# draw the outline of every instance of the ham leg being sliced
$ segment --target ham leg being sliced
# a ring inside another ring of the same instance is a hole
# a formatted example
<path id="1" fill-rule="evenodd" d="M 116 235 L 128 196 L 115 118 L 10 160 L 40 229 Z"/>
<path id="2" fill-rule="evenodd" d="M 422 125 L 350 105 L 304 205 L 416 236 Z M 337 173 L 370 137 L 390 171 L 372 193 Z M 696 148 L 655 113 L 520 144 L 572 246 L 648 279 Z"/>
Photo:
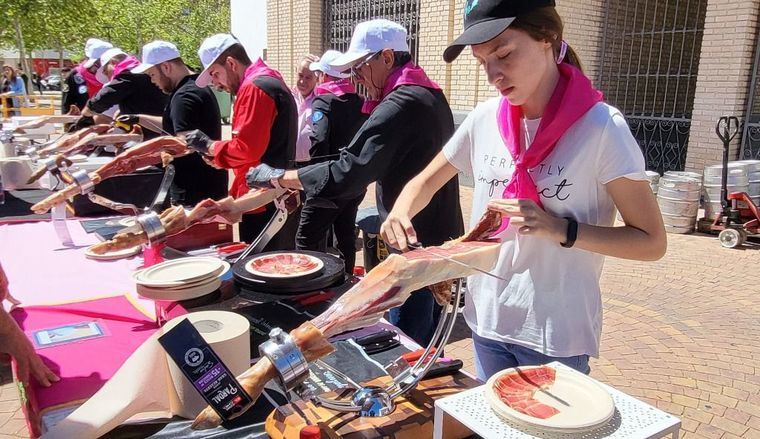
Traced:
<path id="1" fill-rule="evenodd" d="M 94 184 L 117 175 L 125 174 L 147 166 L 155 165 L 161 163 L 168 164 L 174 156 L 180 156 L 187 153 L 187 147 L 185 142 L 175 137 L 164 136 L 152 139 L 135 146 L 118 155 L 110 162 L 89 174 Z M 32 211 L 39 214 L 45 213 L 55 206 L 80 193 L 80 188 L 76 184 L 72 184 L 55 193 L 38 203 L 32 206 Z"/>
<path id="2" fill-rule="evenodd" d="M 43 116 L 30 121 L 18 126 L 15 131 L 23 134 L 26 130 L 39 128 L 46 125 L 59 123 L 62 124 L 75 123 L 81 118 L 81 114 L 79 110 L 76 106 L 72 106 L 68 114 L 62 115 L 57 115 Z"/>
<path id="3" fill-rule="evenodd" d="M 93 133 L 102 134 L 111 129 L 111 126 L 107 124 L 100 124 L 84 128 L 72 133 L 65 134 L 49 145 L 39 151 L 40 156 L 44 157 L 53 154 L 55 154 L 72 146 L 84 138 Z"/>
<path id="4" fill-rule="evenodd" d="M 307 334 L 312 338 L 311 345 L 324 346 L 330 336 L 376 322 L 384 312 L 403 303 L 415 291 L 423 287 L 448 280 L 477 274 L 476 270 L 471 269 L 421 249 L 403 254 L 393 254 L 374 268 L 359 282 L 322 313 L 307 324 L 313 329 Z M 483 270 L 491 270 L 496 264 L 500 250 L 500 243 L 488 239 L 495 230 L 490 224 L 501 225 L 501 216 L 497 213 L 489 213 L 481 220 L 489 222 L 464 237 L 434 248 L 436 254 L 443 255 Z M 268 360 L 262 360 L 240 377 L 241 384 L 255 402 L 265 383 L 276 377 L 276 370 Z M 210 408 L 206 408 L 195 420 L 193 428 L 213 428 L 221 423 L 219 416 Z M 330 352 L 324 349 L 318 352 L 304 351 L 304 355 L 310 362 Z M 303 334 L 298 334 L 300 328 L 290 333 L 301 347 Z"/>
<path id="5" fill-rule="evenodd" d="M 207 199 L 202 201 L 189 211 L 180 206 L 176 206 L 166 210 L 159 216 L 168 237 L 183 231 L 196 224 L 218 220 L 232 224 L 239 222 L 244 213 L 264 206 L 285 193 L 284 189 L 274 190 L 268 190 L 264 189 L 251 192 L 235 200 L 231 196 L 218 201 Z M 91 247 L 90 251 L 96 254 L 101 254 L 131 248 L 139 245 L 148 243 L 147 235 L 142 231 L 117 233 L 111 240 L 102 242 Z"/>

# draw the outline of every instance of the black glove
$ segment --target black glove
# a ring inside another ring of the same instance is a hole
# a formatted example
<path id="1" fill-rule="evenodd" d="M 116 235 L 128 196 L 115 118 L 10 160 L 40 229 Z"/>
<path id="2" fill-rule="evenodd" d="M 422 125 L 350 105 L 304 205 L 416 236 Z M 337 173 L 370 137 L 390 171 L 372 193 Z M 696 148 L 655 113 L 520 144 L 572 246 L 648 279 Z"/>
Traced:
<path id="1" fill-rule="evenodd" d="M 123 114 L 125 115 L 120 115 L 114 120 L 113 124 L 114 126 L 123 130 L 128 133 L 131 132 L 134 126 L 139 124 L 140 119 L 139 115 L 127 114 Z"/>
<path id="2" fill-rule="evenodd" d="M 276 181 L 285 174 L 285 170 L 272 167 L 263 163 L 250 169 L 246 175 L 247 186 L 252 189 L 269 189 L 282 187 Z"/>
<path id="3" fill-rule="evenodd" d="M 203 155 L 209 155 L 209 149 L 211 145 L 214 141 L 201 131 L 196 129 L 185 133 L 184 136 L 186 142 L 189 148 Z"/>
<path id="4" fill-rule="evenodd" d="M 87 127 L 95 125 L 94 119 L 92 117 L 82 116 L 74 123 L 69 126 L 68 131 L 69 133 L 73 133 Z"/>

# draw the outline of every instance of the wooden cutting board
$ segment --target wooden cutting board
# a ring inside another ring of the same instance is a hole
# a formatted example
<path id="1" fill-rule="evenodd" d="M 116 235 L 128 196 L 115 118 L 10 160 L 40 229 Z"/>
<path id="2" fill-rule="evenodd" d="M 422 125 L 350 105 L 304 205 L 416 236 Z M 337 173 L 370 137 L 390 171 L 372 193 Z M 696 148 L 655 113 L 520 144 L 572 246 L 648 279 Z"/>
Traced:
<path id="1" fill-rule="evenodd" d="M 396 400 L 396 407 L 393 413 L 386 417 L 360 417 L 355 413 L 340 413 L 321 407 L 317 407 L 309 402 L 299 401 L 293 404 L 297 407 L 284 406 L 277 409 L 270 414 L 266 422 L 266 432 L 274 439 L 298 439 L 301 428 L 307 425 L 302 416 L 306 417 L 311 424 L 319 425 L 322 433 L 322 438 L 331 438 L 368 439 L 372 438 L 413 439 L 433 437 L 434 400 L 480 385 L 476 380 L 462 373 L 421 381 L 415 390 L 405 397 Z M 390 381 L 390 377 L 383 377 L 366 384 L 385 387 Z M 335 394 L 327 394 L 326 397 L 335 397 Z"/>

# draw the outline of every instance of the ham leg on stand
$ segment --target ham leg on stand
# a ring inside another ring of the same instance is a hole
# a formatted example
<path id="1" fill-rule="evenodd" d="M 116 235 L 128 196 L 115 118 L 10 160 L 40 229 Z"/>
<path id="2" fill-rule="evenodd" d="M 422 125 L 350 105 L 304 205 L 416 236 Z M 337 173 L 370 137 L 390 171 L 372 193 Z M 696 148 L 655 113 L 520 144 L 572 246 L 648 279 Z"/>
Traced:
<path id="1" fill-rule="evenodd" d="M 64 115 L 53 115 L 40 117 L 18 126 L 15 131 L 19 133 L 24 133 L 26 130 L 39 128 L 45 125 L 58 123 L 65 124 L 77 122 L 81 117 L 81 113 L 77 106 L 72 105 L 69 112 Z"/>
<path id="2" fill-rule="evenodd" d="M 88 175 L 94 184 L 112 177 L 132 172 L 141 168 L 161 163 L 165 166 L 176 156 L 185 155 L 188 151 L 185 142 L 175 137 L 164 136 L 152 139 L 135 146 L 118 155 L 110 162 Z M 76 184 L 72 184 L 55 193 L 38 203 L 32 206 L 32 211 L 39 214 L 45 213 L 53 207 L 66 201 L 81 192 L 81 188 Z"/>
<path id="3" fill-rule="evenodd" d="M 135 125 L 133 129 L 130 133 L 112 134 L 100 134 L 96 132 L 91 132 L 72 145 L 63 149 L 60 153 L 55 155 L 56 164 L 60 168 L 62 163 L 67 166 L 71 166 L 72 162 L 69 157 L 76 154 L 86 152 L 99 146 L 116 145 L 122 145 L 131 142 L 141 142 L 143 138 L 142 131 L 139 125 Z M 46 166 L 41 166 L 28 179 L 27 184 L 31 184 L 42 177 L 48 169 Z"/>
<path id="4" fill-rule="evenodd" d="M 175 206 L 168 209 L 159 215 L 162 224 L 168 236 L 179 233 L 198 223 L 209 222 L 219 218 L 228 223 L 233 224 L 241 220 L 244 213 L 261 207 L 273 201 L 285 193 L 283 189 L 273 190 L 264 189 L 251 192 L 237 199 L 227 197 L 218 201 L 207 199 L 200 202 L 189 211 L 181 206 Z M 147 234 L 137 226 L 139 230 L 118 233 L 110 240 L 94 245 L 89 250 L 96 254 L 101 254 L 129 248 L 142 244 L 148 244 Z"/>
<path id="5" fill-rule="evenodd" d="M 58 139 L 39 151 L 40 156 L 43 157 L 53 154 L 55 154 L 72 146 L 92 133 L 103 134 L 110 130 L 111 126 L 107 124 L 100 124 L 84 128 L 72 133 L 65 134 Z"/>
<path id="6" fill-rule="evenodd" d="M 403 304 L 412 292 L 429 285 L 479 273 L 475 270 L 434 255 L 423 248 L 400 255 L 394 253 L 374 268 L 358 283 L 331 305 L 325 312 L 294 330 L 290 334 L 308 361 L 313 361 L 332 352 L 327 337 L 374 323 L 390 308 Z M 482 270 L 491 270 L 495 266 L 500 252 L 500 242 L 488 239 L 501 225 L 501 217 L 499 213 L 489 211 L 472 231 L 463 237 L 432 248 L 438 254 Z M 259 397 L 266 382 L 277 377 L 277 370 L 265 356 L 251 368 L 238 377 L 240 383 L 254 401 Z M 212 428 L 220 425 L 221 419 L 212 408 L 208 407 L 194 421 L 193 428 L 200 429 Z"/>

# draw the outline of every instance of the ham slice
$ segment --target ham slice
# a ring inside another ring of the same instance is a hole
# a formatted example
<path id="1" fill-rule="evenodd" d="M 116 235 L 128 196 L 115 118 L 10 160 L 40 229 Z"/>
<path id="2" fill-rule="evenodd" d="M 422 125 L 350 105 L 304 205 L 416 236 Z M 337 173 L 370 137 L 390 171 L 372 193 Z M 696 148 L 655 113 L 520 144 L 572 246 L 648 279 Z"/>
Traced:
<path id="1" fill-rule="evenodd" d="M 554 384 L 556 376 L 556 369 L 546 366 L 523 370 L 517 370 L 499 377 L 493 384 L 493 390 L 502 402 L 518 412 L 541 419 L 547 419 L 559 413 L 556 408 L 542 403 L 534 398 L 536 391 L 548 389 Z"/>
<path id="2" fill-rule="evenodd" d="M 89 175 L 94 184 L 115 176 L 125 174 L 147 166 L 155 165 L 161 163 L 168 164 L 174 156 L 180 156 L 187 153 L 187 147 L 185 142 L 175 137 L 164 136 L 152 139 L 135 146 L 118 155 L 110 162 L 100 167 Z M 75 184 L 71 184 L 63 189 L 49 196 L 40 202 L 32 206 L 32 211 L 39 214 L 48 212 L 52 207 L 62 203 L 80 193 L 80 188 Z"/>
<path id="3" fill-rule="evenodd" d="M 303 351 L 304 355 L 309 362 L 329 353 L 327 337 L 374 323 L 390 308 L 401 305 L 413 292 L 426 286 L 478 273 L 477 271 L 420 249 L 403 254 L 393 254 L 374 268 L 359 282 L 328 308 L 325 312 L 306 324 L 311 329 L 306 334 L 297 332 L 304 326 L 290 333 L 299 345 L 306 344 L 302 337 L 307 336 L 311 338 L 309 344 L 321 348 L 318 352 Z M 501 223 L 501 217 L 498 213 L 490 212 L 481 220 L 486 222 L 464 237 L 434 248 L 436 254 L 443 255 L 483 270 L 491 270 L 496 264 L 500 250 L 500 243 L 490 240 L 490 236 Z M 271 362 L 263 359 L 240 377 L 241 384 L 254 401 L 259 397 L 266 381 L 275 378 L 277 372 Z M 211 408 L 207 408 L 194 420 L 193 429 L 213 428 L 221 423 L 219 416 Z"/>

